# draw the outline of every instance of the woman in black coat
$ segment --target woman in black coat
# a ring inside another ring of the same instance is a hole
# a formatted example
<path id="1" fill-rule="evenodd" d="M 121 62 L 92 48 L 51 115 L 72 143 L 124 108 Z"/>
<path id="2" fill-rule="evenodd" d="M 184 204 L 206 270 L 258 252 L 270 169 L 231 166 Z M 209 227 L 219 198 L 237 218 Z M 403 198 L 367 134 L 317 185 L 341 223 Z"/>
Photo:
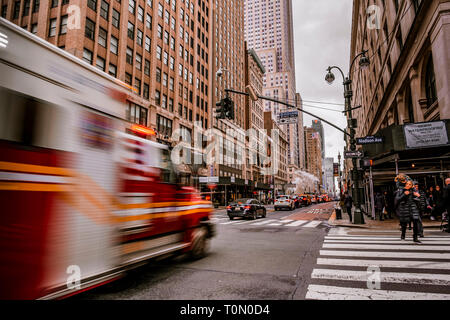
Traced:
<path id="1" fill-rule="evenodd" d="M 410 179 L 406 184 L 404 188 L 399 188 L 396 193 L 395 200 L 395 205 L 397 209 L 397 213 L 399 217 L 402 230 L 401 239 L 405 240 L 406 226 L 412 219 L 413 223 L 413 238 L 415 243 L 421 243 L 418 239 L 418 223 L 420 216 L 420 207 L 421 195 L 413 190 L 413 183 Z"/>

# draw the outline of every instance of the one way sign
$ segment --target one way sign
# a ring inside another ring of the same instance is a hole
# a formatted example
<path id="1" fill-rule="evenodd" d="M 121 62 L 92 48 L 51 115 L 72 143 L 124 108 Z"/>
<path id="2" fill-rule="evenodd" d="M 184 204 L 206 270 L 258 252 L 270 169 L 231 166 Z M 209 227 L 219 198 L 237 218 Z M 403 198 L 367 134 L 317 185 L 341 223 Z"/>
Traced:
<path id="1" fill-rule="evenodd" d="M 354 151 L 344 151 L 344 158 L 362 158 L 364 157 L 364 153 L 362 151 L 358 150 Z"/>

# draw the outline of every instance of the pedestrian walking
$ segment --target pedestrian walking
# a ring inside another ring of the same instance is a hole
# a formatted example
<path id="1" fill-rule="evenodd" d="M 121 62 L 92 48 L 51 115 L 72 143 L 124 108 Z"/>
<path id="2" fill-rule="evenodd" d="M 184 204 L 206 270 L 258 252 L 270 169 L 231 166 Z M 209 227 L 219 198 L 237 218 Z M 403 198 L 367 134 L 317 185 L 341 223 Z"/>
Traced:
<path id="1" fill-rule="evenodd" d="M 396 193 L 395 198 L 394 204 L 397 209 L 397 213 L 399 217 L 401 225 L 401 239 L 405 241 L 406 230 L 406 226 L 411 220 L 413 224 L 413 241 L 416 243 L 422 243 L 418 238 L 418 221 L 420 217 L 420 194 L 414 191 L 413 185 L 413 181 L 407 176 L 401 174 L 396 177 L 399 187 Z"/>
<path id="2" fill-rule="evenodd" d="M 434 190 L 434 188 L 432 187 L 430 187 L 426 194 L 427 200 L 430 207 L 427 213 L 429 213 L 430 217 L 431 220 L 435 220 L 434 215 L 435 204 L 433 196 Z"/>
<path id="3" fill-rule="evenodd" d="M 377 193 L 374 200 L 375 202 L 375 206 L 376 214 L 380 215 L 379 216 L 380 221 L 384 221 L 383 214 L 384 216 L 383 211 L 385 203 L 385 199 L 383 195 L 379 192 L 377 192 Z"/>
<path id="4" fill-rule="evenodd" d="M 391 192 L 385 191 L 384 194 L 385 203 L 384 205 L 385 209 L 385 213 L 387 213 L 388 217 L 386 218 L 391 219 L 392 219 L 393 203 L 393 198 Z"/>
<path id="5" fill-rule="evenodd" d="M 424 237 L 423 230 L 423 226 L 422 219 L 424 215 L 425 211 L 429 206 L 426 197 L 425 193 L 421 190 L 420 190 L 418 181 L 413 181 L 414 187 L 414 191 L 418 193 L 420 195 L 419 208 L 420 216 L 419 214 L 418 225 L 418 231 L 419 237 Z"/>
<path id="6" fill-rule="evenodd" d="M 445 179 L 445 185 L 444 190 L 442 196 L 442 209 L 446 211 L 445 217 L 446 215 L 448 218 L 450 211 L 450 178 L 446 178 L 448 179 Z M 447 232 L 449 232 L 450 234 L 450 223 L 449 226 L 447 228 Z M 443 218 L 444 217 L 444 213 L 442 213 Z"/>
<path id="7" fill-rule="evenodd" d="M 434 210 L 432 214 L 433 218 L 431 218 L 431 220 L 435 220 L 437 217 L 441 215 L 441 214 L 445 209 L 444 210 L 443 197 L 443 193 L 439 185 L 437 185 L 435 186 L 435 190 L 433 193 Z"/>
<path id="8" fill-rule="evenodd" d="M 351 210 L 353 205 L 353 201 L 351 196 L 347 193 L 345 193 L 344 205 L 345 205 L 347 213 L 349 216 L 349 221 L 352 222 L 352 212 Z"/>

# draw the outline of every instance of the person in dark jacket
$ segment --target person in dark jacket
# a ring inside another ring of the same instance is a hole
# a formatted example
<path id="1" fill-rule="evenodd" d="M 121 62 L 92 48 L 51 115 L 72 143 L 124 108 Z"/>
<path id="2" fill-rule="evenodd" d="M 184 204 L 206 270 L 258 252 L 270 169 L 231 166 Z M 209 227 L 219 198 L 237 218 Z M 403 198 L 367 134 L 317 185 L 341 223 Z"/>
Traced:
<path id="1" fill-rule="evenodd" d="M 436 218 L 441 215 L 441 214 L 445 209 L 443 203 L 443 193 L 439 185 L 436 185 L 435 190 L 433 193 L 434 209 L 433 214 L 433 218 Z"/>
<path id="2" fill-rule="evenodd" d="M 418 231 L 419 237 L 424 237 L 423 232 L 423 227 L 422 218 L 425 213 L 425 211 L 429 206 L 425 194 L 419 187 L 419 183 L 416 181 L 414 181 L 414 191 L 420 194 L 420 198 L 419 205 L 420 215 L 418 221 Z"/>
<path id="3" fill-rule="evenodd" d="M 384 204 L 386 212 L 388 215 L 387 219 L 392 219 L 393 203 L 393 198 L 391 193 L 386 191 L 384 193 L 385 204 Z"/>
<path id="4" fill-rule="evenodd" d="M 385 202 L 385 199 L 383 195 L 379 192 L 377 192 L 377 193 L 374 200 L 375 204 L 375 210 L 377 215 L 378 213 L 380 220 L 381 221 L 383 221 L 384 220 L 383 215 L 383 210 Z"/>
<path id="5" fill-rule="evenodd" d="M 406 228 L 407 224 L 411 221 L 413 222 L 413 241 L 416 243 L 422 243 L 418 238 L 418 223 L 420 216 L 420 194 L 414 191 L 413 183 L 410 179 L 406 183 L 404 188 L 399 188 L 396 193 L 395 200 L 395 205 L 398 209 L 397 213 L 398 213 L 402 229 L 401 238 L 403 240 L 405 240 Z"/>
<path id="6" fill-rule="evenodd" d="M 348 213 L 350 222 L 352 222 L 352 211 L 351 211 L 353 203 L 352 197 L 347 193 L 345 193 L 344 206 L 345 204 L 347 215 Z"/>
<path id="7" fill-rule="evenodd" d="M 445 187 L 443 192 L 442 203 L 442 209 L 447 211 L 447 217 L 450 213 L 450 178 L 447 178 L 445 181 Z M 450 234 L 450 223 L 447 228 L 447 232 L 449 232 Z"/>

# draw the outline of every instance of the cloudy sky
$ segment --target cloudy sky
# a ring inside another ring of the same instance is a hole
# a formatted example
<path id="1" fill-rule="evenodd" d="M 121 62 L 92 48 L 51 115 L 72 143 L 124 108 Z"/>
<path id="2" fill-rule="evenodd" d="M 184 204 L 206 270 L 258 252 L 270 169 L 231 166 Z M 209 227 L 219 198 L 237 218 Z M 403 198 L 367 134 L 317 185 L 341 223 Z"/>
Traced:
<path id="1" fill-rule="evenodd" d="M 344 103 L 342 79 L 341 75 L 335 72 L 336 80 L 331 86 L 324 81 L 327 67 L 331 65 L 337 65 L 347 74 L 349 66 L 351 28 L 352 0 L 292 0 L 293 6 L 293 13 L 296 78 L 296 88 L 304 100 L 338 103 L 343 105 L 329 105 L 304 102 L 305 105 L 311 105 L 340 111 L 344 110 Z M 326 157 L 333 157 L 337 163 L 338 150 L 342 153 L 344 145 L 343 133 L 324 123 Z M 343 113 L 304 106 L 305 110 L 313 113 L 335 124 L 343 130 L 346 126 L 346 120 Z M 310 127 L 313 117 L 304 114 L 304 125 Z"/>

